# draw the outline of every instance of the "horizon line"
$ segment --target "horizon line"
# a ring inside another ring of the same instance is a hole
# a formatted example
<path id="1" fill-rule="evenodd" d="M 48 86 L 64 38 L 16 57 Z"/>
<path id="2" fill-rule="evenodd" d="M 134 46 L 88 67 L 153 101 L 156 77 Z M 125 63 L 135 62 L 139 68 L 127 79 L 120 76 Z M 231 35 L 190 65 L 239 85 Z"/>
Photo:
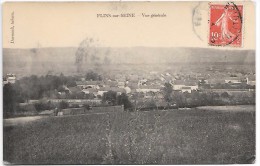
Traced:
<path id="1" fill-rule="evenodd" d="M 222 49 L 219 49 L 219 47 L 213 47 L 215 46 L 207 47 L 201 47 L 185 46 L 177 46 L 179 47 L 171 46 L 98 46 L 94 48 L 143 48 L 167 48 L 186 48 L 203 49 L 207 49 L 222 50 L 239 51 L 256 51 L 256 49 L 242 49 L 244 48 L 236 49 L 230 49 L 234 47 L 228 47 L 227 46 L 225 50 L 224 48 L 226 47 L 221 47 Z M 55 47 L 39 47 L 21 48 L 2 47 L 2 49 L 21 49 L 25 50 L 32 49 L 39 49 L 56 48 L 78 48 L 78 46 L 59 46 Z"/>

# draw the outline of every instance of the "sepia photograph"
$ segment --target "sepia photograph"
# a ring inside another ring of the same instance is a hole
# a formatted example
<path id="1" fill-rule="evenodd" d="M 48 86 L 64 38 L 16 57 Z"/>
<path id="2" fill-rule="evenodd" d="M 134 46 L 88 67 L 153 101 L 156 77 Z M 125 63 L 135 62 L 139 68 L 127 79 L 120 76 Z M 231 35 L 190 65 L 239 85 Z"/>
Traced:
<path id="1" fill-rule="evenodd" d="M 21 165 L 90 165 L 133 165 L 154 164 L 158 165 L 229 164 L 254 164 L 256 155 L 256 61 L 256 32 L 255 3 L 251 1 L 237 1 L 227 2 L 221 1 L 209 2 L 192 1 L 182 2 L 173 2 L 9 2 L 2 4 L 2 40 L 3 132 L 3 163 L 9 165 L 17 164 Z"/>

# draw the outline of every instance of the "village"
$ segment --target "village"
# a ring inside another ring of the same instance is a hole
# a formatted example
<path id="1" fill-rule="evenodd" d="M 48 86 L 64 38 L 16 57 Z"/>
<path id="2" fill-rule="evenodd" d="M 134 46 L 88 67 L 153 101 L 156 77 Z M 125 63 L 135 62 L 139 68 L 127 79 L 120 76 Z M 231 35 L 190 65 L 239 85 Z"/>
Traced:
<path id="1" fill-rule="evenodd" d="M 168 70 L 153 71 L 145 70 L 131 70 L 125 71 L 115 70 L 111 72 L 97 73 L 91 70 L 85 74 L 80 74 L 70 78 L 70 83 L 61 81 L 57 87 L 48 91 L 48 95 L 44 95 L 35 97 L 29 95 L 25 100 L 19 103 L 20 108 L 26 111 L 22 112 L 31 112 L 26 110 L 33 107 L 28 107 L 28 105 L 34 105 L 37 113 L 42 114 L 52 114 L 58 109 L 61 102 L 66 103 L 63 107 L 64 110 L 59 115 L 72 114 L 78 114 L 97 109 L 105 111 L 111 106 L 116 110 L 134 110 L 173 109 L 210 105 L 230 105 L 253 104 L 255 96 L 255 74 L 249 70 L 245 73 L 241 73 L 230 67 L 223 69 L 216 65 L 208 67 L 203 71 L 199 70 L 182 70 L 181 73 Z M 25 78 L 20 78 L 14 74 L 7 74 L 4 78 L 4 85 L 11 84 L 18 82 L 22 83 Z M 58 79 L 66 78 L 68 77 L 61 74 Z M 122 101 L 118 101 L 118 97 L 122 97 Z M 45 105 L 49 103 L 47 107 L 41 105 Z M 66 108 L 69 113 L 64 111 Z M 60 109 L 55 112 L 60 112 Z M 30 89 L 31 87 L 26 87 Z"/>

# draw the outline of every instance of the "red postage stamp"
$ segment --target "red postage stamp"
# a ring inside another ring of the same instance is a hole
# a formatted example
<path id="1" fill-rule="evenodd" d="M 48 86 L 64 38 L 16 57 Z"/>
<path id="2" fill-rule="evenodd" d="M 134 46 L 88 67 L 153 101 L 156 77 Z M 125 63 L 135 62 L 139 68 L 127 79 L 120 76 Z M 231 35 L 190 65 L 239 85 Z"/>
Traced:
<path id="1" fill-rule="evenodd" d="M 224 5 L 222 4 L 210 4 L 210 17 L 209 24 L 210 28 L 209 33 L 209 45 L 218 46 L 228 46 L 226 45 L 237 47 L 241 47 L 242 45 L 243 40 L 242 35 L 242 26 L 243 10 L 243 6 L 241 5 L 236 5 L 232 2 L 231 2 Z"/>

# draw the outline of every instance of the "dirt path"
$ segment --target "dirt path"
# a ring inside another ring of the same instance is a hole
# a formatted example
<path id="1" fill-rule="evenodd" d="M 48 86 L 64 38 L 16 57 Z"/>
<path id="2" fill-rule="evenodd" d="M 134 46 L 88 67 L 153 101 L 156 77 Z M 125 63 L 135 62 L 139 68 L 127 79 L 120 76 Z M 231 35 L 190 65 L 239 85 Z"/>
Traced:
<path id="1" fill-rule="evenodd" d="M 3 121 L 4 126 L 10 126 L 21 125 L 25 124 L 29 122 L 35 121 L 43 118 L 47 118 L 46 117 L 40 116 L 32 116 L 30 117 L 19 117 L 15 118 L 5 119 Z"/>
<path id="2" fill-rule="evenodd" d="M 255 105 L 236 105 L 234 106 L 201 106 L 196 108 L 199 109 L 206 110 L 215 111 L 230 112 L 255 112 Z"/>

